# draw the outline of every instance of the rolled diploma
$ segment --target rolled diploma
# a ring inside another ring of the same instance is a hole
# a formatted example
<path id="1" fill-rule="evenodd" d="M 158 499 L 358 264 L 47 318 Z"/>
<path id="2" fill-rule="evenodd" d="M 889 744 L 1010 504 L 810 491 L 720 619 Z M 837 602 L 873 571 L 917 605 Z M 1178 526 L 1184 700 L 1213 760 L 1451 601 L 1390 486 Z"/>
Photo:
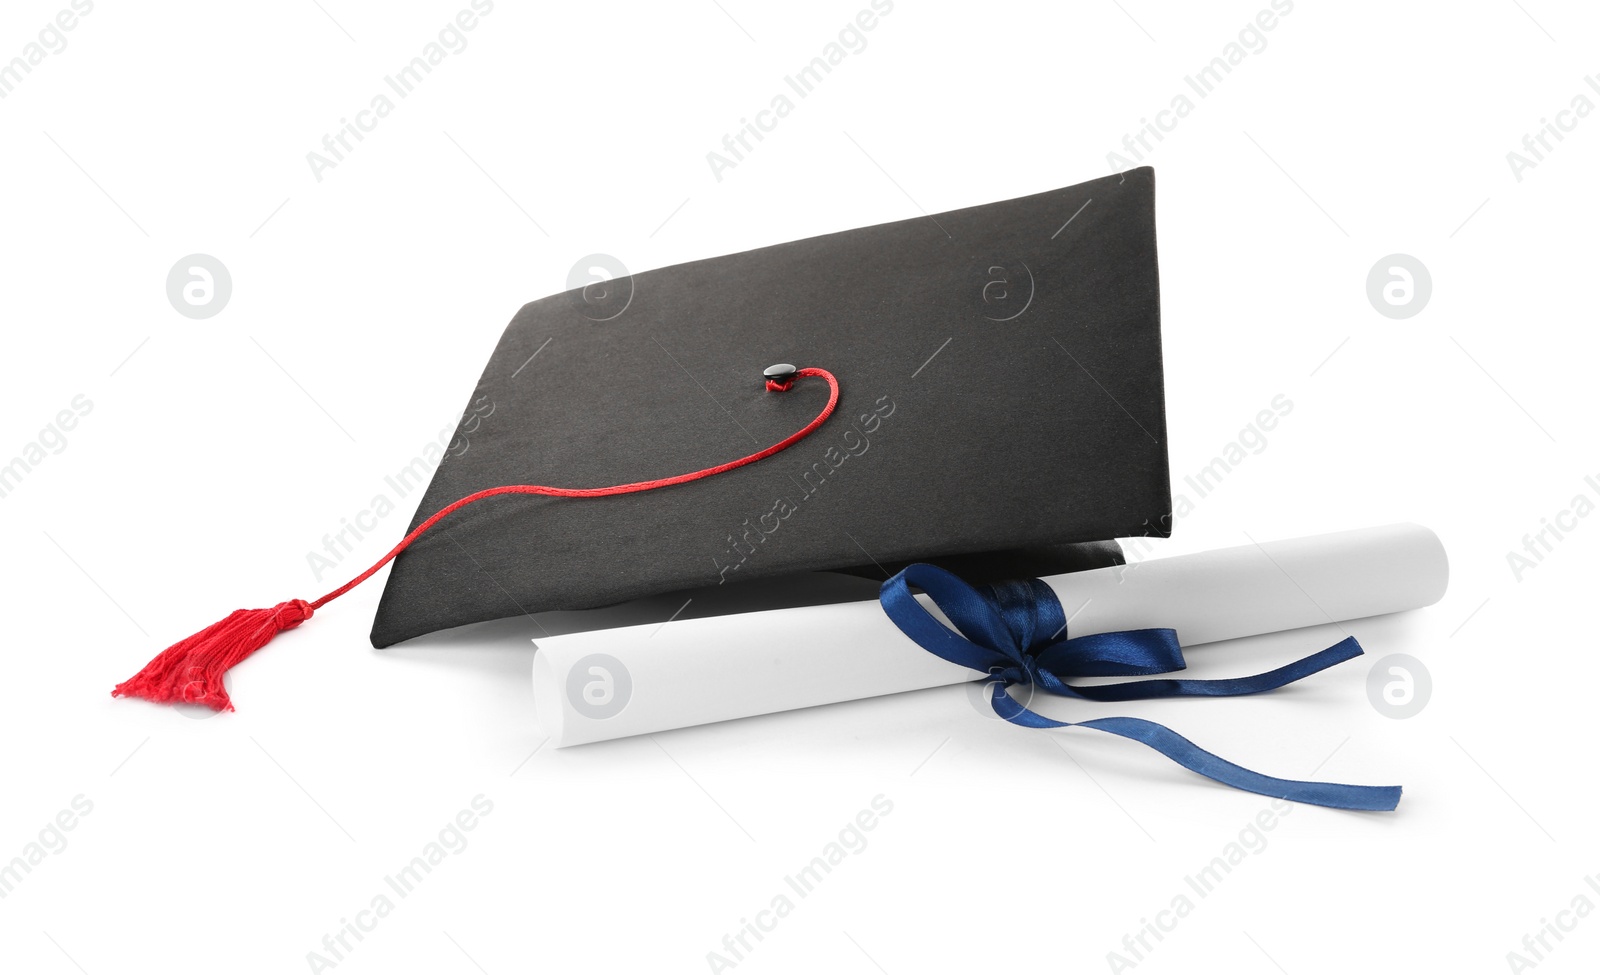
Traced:
<path id="1" fill-rule="evenodd" d="M 946 661 L 915 644 L 891 622 L 877 601 L 871 600 L 574 633 L 539 640 L 532 671 L 537 723 L 557 747 L 586 743 L 975 680 L 982 674 Z M 1437 602 L 1445 592 L 1449 570 L 1443 545 L 1432 531 L 1417 524 L 1397 524 L 1148 560 L 1044 578 L 1066 609 L 1071 635 L 1154 627 L 1172 627 L 1186 646 L 1420 608 Z"/>

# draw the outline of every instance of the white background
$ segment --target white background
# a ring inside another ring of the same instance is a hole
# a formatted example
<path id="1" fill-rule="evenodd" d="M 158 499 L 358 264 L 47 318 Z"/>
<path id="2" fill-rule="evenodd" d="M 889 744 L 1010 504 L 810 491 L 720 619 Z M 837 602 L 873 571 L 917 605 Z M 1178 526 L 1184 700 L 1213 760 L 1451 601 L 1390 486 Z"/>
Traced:
<path id="1" fill-rule="evenodd" d="M 374 652 L 365 640 L 380 584 L 366 585 L 233 673 L 236 713 L 207 720 L 106 694 L 165 645 L 231 610 L 321 593 L 304 558 L 458 415 L 506 320 L 525 301 L 561 290 L 580 256 L 613 253 L 635 271 L 861 225 L 1034 193 L 1105 174 L 1108 156 L 1266 7 L 1266 2 L 931 5 L 899 0 L 851 55 L 740 164 L 715 179 L 705 157 L 854 19 L 866 0 L 775 7 L 739 0 L 589 7 L 504 1 L 321 182 L 305 159 L 468 3 L 130 4 L 101 1 L 0 103 L 0 317 L 4 330 L 0 461 L 20 453 L 80 393 L 94 408 L 0 503 L 4 603 L 0 861 L 18 855 L 80 794 L 94 809 L 0 903 L 0 966 L 14 972 L 296 972 L 476 795 L 494 804 L 469 839 L 336 964 L 342 972 L 710 971 L 708 957 L 879 794 L 894 805 L 851 856 L 736 964 L 738 972 L 1111 971 L 1107 955 L 1185 892 L 1195 907 L 1139 961 L 1138 972 L 1504 971 L 1523 937 L 1570 906 L 1600 862 L 1591 786 L 1597 517 L 1584 519 L 1518 580 L 1506 556 L 1593 487 L 1594 235 L 1600 120 L 1589 115 L 1518 181 L 1505 156 L 1588 87 L 1600 30 L 1594 10 L 1543 0 L 1417 5 L 1297 2 L 1257 48 L 1146 157 L 1157 169 L 1170 443 L 1175 492 L 1281 393 L 1294 411 L 1155 551 L 1171 553 L 1406 519 L 1433 526 L 1452 555 L 1451 591 L 1432 609 L 1352 626 L 1370 657 L 1265 697 L 1101 707 L 1055 701 L 1062 717 L 1132 712 L 1166 722 L 1232 760 L 1278 775 L 1406 786 L 1398 813 L 1356 814 L 1296 806 L 1206 899 L 1184 885 L 1269 803 L 1198 779 L 1138 745 L 1091 732 L 1033 733 L 984 718 L 953 688 L 568 750 L 540 749 L 528 692 L 533 624 L 510 620 Z M 232 271 L 233 298 L 214 319 L 179 317 L 163 290 L 169 268 L 190 253 L 214 254 Z M 1332 627 L 1209 647 L 1194 662 L 1197 677 L 1251 673 L 1334 642 Z M 1432 271 L 1432 299 L 1415 318 L 1381 317 L 1365 295 L 1368 270 L 1391 253 L 1413 254 Z M 1426 663 L 1434 696 L 1415 718 L 1385 718 L 1366 697 L 1370 661 L 1403 651 Z M 66 1 L 14 0 L 0 12 L 0 60 L 20 55 Z M 1538 971 L 1593 971 L 1600 919 L 1578 918 Z M 361 564 L 382 554 L 411 512 L 399 511 L 357 549 Z"/>

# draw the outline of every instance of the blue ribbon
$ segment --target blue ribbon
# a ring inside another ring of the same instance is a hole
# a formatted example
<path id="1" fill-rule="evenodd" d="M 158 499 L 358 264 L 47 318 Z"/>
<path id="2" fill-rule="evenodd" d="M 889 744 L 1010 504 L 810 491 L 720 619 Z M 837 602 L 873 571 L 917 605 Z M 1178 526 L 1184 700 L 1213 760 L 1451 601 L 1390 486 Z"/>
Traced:
<path id="1" fill-rule="evenodd" d="M 1168 678 L 1092 686 L 1070 686 L 1064 678 L 1156 675 L 1180 671 L 1187 667 L 1174 629 L 1130 630 L 1068 638 L 1066 613 L 1052 590 L 1038 579 L 998 583 L 981 592 L 950 572 L 929 564 L 913 564 L 883 584 L 879 600 L 890 619 L 919 646 L 949 661 L 991 675 L 991 703 L 998 715 L 1015 724 L 1040 729 L 1079 727 L 1103 731 L 1146 744 L 1186 768 L 1228 786 L 1271 797 L 1343 809 L 1395 810 L 1402 788 L 1297 781 L 1265 776 L 1224 760 L 1160 724 L 1138 718 L 1114 717 L 1078 722 L 1057 721 L 1035 713 L 1012 698 L 1005 689 L 1014 684 L 1031 685 L 1051 694 L 1107 702 L 1179 696 L 1238 696 L 1275 689 L 1364 653 L 1353 637 L 1283 667 L 1249 677 L 1214 680 Z M 922 589 L 960 632 L 950 630 L 914 598 L 911 587 Z"/>

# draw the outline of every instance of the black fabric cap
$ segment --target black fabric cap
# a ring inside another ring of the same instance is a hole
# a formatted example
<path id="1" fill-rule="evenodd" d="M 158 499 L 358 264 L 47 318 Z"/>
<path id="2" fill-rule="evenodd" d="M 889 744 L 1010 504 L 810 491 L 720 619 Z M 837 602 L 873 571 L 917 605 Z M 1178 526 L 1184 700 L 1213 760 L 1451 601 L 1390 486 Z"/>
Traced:
<path id="1" fill-rule="evenodd" d="M 775 363 L 822 367 L 839 377 L 839 409 L 820 430 L 781 454 L 706 480 L 634 495 L 586 499 L 520 496 L 488 498 L 453 515 L 396 559 L 374 621 L 372 643 L 379 648 L 450 626 L 550 610 L 592 608 L 671 591 L 822 570 L 892 571 L 903 563 L 959 556 L 983 573 L 1042 574 L 1081 566 L 1067 543 L 1169 533 L 1170 507 L 1160 343 L 1153 170 L 1141 168 L 1060 190 L 640 273 L 598 289 L 554 295 L 525 305 L 511 321 L 474 392 L 456 438 L 422 499 L 411 527 L 454 500 L 484 488 L 521 482 L 582 489 L 660 478 L 713 466 L 770 445 L 805 425 L 826 402 L 826 382 L 803 378 L 785 393 L 766 392 L 762 371 Z"/>

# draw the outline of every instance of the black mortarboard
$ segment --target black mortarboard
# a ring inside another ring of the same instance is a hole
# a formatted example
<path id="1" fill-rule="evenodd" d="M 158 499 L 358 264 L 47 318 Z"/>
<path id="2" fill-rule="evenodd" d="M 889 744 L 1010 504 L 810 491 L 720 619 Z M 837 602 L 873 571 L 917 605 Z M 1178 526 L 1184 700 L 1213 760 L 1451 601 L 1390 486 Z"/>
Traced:
<path id="1" fill-rule="evenodd" d="M 513 317 L 470 398 L 463 419 L 419 506 L 411 529 L 466 496 L 505 484 L 597 489 L 711 469 L 789 438 L 820 415 L 832 385 L 807 375 L 765 382 L 765 367 L 787 361 L 837 376 L 838 410 L 782 453 L 688 483 L 608 497 L 497 497 L 454 511 L 397 557 L 374 621 L 372 643 L 381 647 L 447 627 L 553 609 L 585 609 L 652 594 L 822 570 L 892 572 L 909 561 L 961 559 L 967 572 L 1003 563 L 1006 575 L 1062 572 L 1083 564 L 1072 543 L 1168 533 L 1170 514 L 1160 342 L 1153 169 L 1143 168 L 1038 195 L 807 239 L 646 272 L 531 302 Z M 320 599 L 239 613 L 170 649 L 118 692 L 228 706 L 220 672 L 348 587 Z"/>

